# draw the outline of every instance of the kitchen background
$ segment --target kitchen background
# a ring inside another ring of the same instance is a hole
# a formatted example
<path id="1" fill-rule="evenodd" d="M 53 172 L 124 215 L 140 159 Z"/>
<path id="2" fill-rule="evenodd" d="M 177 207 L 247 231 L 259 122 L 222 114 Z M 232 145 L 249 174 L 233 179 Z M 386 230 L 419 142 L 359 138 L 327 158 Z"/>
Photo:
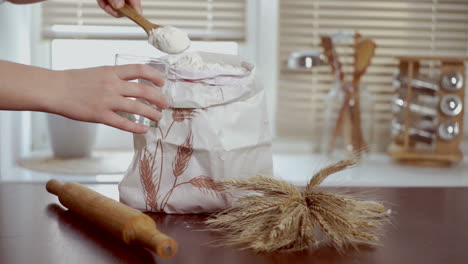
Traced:
<path id="1" fill-rule="evenodd" d="M 329 161 L 320 148 L 324 139 L 324 113 L 327 107 L 327 94 L 334 85 L 333 76 L 327 66 L 304 69 L 292 69 L 286 64 L 292 52 L 308 50 L 322 51 L 320 36 L 340 32 L 345 35 L 357 32 L 375 41 L 377 45 L 376 54 L 362 81 L 372 97 L 373 120 L 370 129 L 371 155 L 366 158 L 363 165 L 330 179 L 328 184 L 345 185 L 468 185 L 468 159 L 448 168 L 423 168 L 397 164 L 385 152 L 391 140 L 392 101 L 395 89 L 391 84 L 399 65 L 394 56 L 468 56 L 468 0 L 408 0 L 394 1 L 372 0 L 257 0 L 202 0 L 170 1 L 142 0 L 145 15 L 153 22 L 173 25 L 186 30 L 194 41 L 190 49 L 243 55 L 257 65 L 257 76 L 267 92 L 273 132 L 275 136 L 274 147 L 275 170 L 279 176 L 300 183 Z M 115 53 L 121 53 L 158 57 L 162 55 L 145 41 L 145 33 L 126 18 L 116 19 L 104 13 L 93 0 L 49 0 L 44 3 L 27 6 L 16 6 L 6 3 L 0 5 L 0 58 L 55 69 L 75 68 L 114 64 Z M 132 138 L 130 134 L 100 125 L 97 132 L 93 158 L 80 162 L 61 164 L 51 162 L 51 139 L 48 132 L 47 114 L 41 113 L 16 112 L 0 112 L 0 179 L 12 181 L 21 180 L 44 180 L 50 177 L 50 173 L 23 169 L 19 164 L 33 165 L 39 168 L 53 170 L 52 166 L 65 166 L 70 173 L 60 177 L 81 181 L 118 181 L 132 156 Z M 337 47 L 346 74 L 351 75 L 353 62 L 352 46 L 347 41 Z M 97 171 L 93 174 L 84 175 L 77 172 L 87 166 Z M 431 62 L 422 65 L 423 70 L 437 69 L 440 65 Z M 462 147 L 467 154 L 468 129 L 465 129 Z"/>

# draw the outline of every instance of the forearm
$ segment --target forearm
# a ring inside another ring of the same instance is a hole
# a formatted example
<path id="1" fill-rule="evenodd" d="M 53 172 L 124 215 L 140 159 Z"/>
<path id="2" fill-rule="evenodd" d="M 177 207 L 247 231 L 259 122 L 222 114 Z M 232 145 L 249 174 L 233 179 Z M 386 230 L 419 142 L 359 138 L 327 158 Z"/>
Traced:
<path id="1" fill-rule="evenodd" d="M 160 72 L 148 65 L 138 64 L 114 66 L 104 66 L 93 68 L 77 69 L 61 71 L 56 71 L 4 61 L 0 61 L 0 110 L 24 110 L 48 112 L 58 114 L 75 120 L 101 123 L 134 133 L 144 133 L 149 129 L 145 125 L 135 123 L 117 114 L 119 111 L 144 116 L 154 121 L 160 120 L 162 116 L 160 111 L 145 103 L 129 99 L 130 98 L 138 98 L 155 105 L 160 109 L 165 109 L 169 107 L 168 102 L 160 91 L 147 84 L 127 82 L 136 79 L 144 79 L 151 82 L 157 86 L 162 87 L 164 83 Z"/>
<path id="2" fill-rule="evenodd" d="M 50 111 L 50 101 L 56 94 L 64 84 L 63 75 L 61 72 L 9 62 L 0 60 L 0 110 L 19 110 L 42 111 Z"/>

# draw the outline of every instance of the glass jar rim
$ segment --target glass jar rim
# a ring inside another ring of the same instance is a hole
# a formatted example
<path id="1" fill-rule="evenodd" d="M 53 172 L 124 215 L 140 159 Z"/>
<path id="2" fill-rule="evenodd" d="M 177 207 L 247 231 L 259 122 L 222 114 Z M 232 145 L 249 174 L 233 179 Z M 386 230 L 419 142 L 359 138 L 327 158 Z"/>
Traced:
<path id="1" fill-rule="evenodd" d="M 127 60 L 131 62 L 140 62 L 156 64 L 162 64 L 167 65 L 167 62 L 157 58 L 147 56 L 135 55 L 128 54 L 124 53 L 119 53 L 115 54 L 115 61 L 117 64 L 117 60 L 120 59 Z"/>
<path id="2" fill-rule="evenodd" d="M 169 64 L 163 60 L 157 58 L 145 56 L 127 54 L 123 53 L 119 53 L 115 54 L 115 62 L 114 60 L 115 65 L 137 64 L 142 64 L 149 65 L 158 69 L 165 77 L 168 73 Z"/>

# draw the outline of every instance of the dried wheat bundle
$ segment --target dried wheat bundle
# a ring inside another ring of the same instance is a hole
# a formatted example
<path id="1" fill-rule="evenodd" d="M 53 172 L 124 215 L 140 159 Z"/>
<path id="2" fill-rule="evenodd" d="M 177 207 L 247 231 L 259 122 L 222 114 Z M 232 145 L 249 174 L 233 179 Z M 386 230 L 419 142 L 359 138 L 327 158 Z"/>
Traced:
<path id="1" fill-rule="evenodd" d="M 329 243 L 340 251 L 349 246 L 355 247 L 359 244 L 377 244 L 379 229 L 387 218 L 388 213 L 380 202 L 360 200 L 353 196 L 325 192 L 317 190 L 318 185 L 328 176 L 355 164 L 355 160 L 344 160 L 323 169 L 314 175 L 304 190 L 300 189 L 284 181 L 264 176 L 256 176 L 243 180 L 228 180 L 223 182 L 224 186 L 234 195 L 240 197 L 230 208 L 215 214 L 207 220 L 208 228 L 217 231 L 222 235 L 221 245 L 237 246 L 243 249 L 250 249 L 260 252 L 285 251 L 299 251 L 324 243 Z"/>

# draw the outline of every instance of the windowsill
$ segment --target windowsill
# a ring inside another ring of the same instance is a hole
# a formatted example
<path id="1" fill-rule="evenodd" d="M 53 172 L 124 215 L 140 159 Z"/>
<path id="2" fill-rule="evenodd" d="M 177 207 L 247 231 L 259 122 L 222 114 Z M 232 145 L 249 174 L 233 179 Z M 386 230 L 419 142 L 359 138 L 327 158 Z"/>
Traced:
<path id="1" fill-rule="evenodd" d="M 133 155 L 133 151 L 94 151 L 91 159 L 87 159 L 72 161 L 65 161 L 64 164 L 58 164 L 53 160 L 51 151 L 35 151 L 28 157 L 20 161 L 11 168 L 7 175 L 3 175 L 3 181 L 22 182 L 45 182 L 52 178 L 64 181 L 74 181 L 84 183 L 117 183 L 121 180 L 126 169 L 125 164 L 129 164 Z M 105 168 L 113 165 L 117 163 L 118 169 L 94 169 L 99 163 L 103 163 Z M 74 171 L 69 165 L 88 166 L 91 168 L 78 168 Z M 34 164 L 38 161 L 43 161 L 49 163 L 44 165 Z M 100 173 L 79 173 L 85 171 L 89 172 L 97 171 Z M 50 164 L 52 168 L 47 168 Z M 106 156 L 105 160 L 101 160 Z M 20 165 L 25 163 L 25 166 Z"/>
<path id="2" fill-rule="evenodd" d="M 36 151 L 27 157 L 22 159 L 18 162 L 21 167 L 35 171 L 39 171 L 51 174 L 66 174 L 93 175 L 123 174 L 126 171 L 133 158 L 133 151 L 109 150 L 94 150 L 89 157 L 81 158 L 62 159 L 54 157 L 51 151 Z"/>
<path id="3" fill-rule="evenodd" d="M 373 154 L 363 159 L 361 163 L 354 167 L 332 175 L 323 182 L 323 186 L 384 186 L 388 187 L 393 186 L 409 187 L 428 186 L 464 186 L 468 187 L 468 157 L 465 157 L 463 161 L 450 167 L 443 168 L 433 167 L 421 167 L 399 164 L 386 154 Z M 276 153 L 274 156 L 276 175 L 298 185 L 305 185 L 311 176 L 322 168 L 331 163 L 322 155 Z"/>
<path id="4" fill-rule="evenodd" d="M 425 167 L 417 167 L 406 165 L 402 165 L 395 162 L 386 154 L 372 154 L 364 159 L 359 165 L 331 176 L 324 181 L 323 186 L 373 186 L 377 187 L 402 186 L 460 186 L 468 187 L 468 157 L 459 163 L 447 168 Z M 305 185 L 310 177 L 319 170 L 330 163 L 329 159 L 322 155 L 302 153 L 298 152 L 294 153 L 276 150 L 273 156 L 274 161 L 275 175 L 292 183 L 299 185 Z M 15 165 L 8 174 L 4 176 L 5 181 L 44 182 L 52 178 L 54 178 L 64 181 L 75 181 L 85 183 L 117 183 L 123 178 L 123 173 L 111 174 L 80 175 L 78 174 L 55 174 L 44 172 L 33 171 Z"/>

